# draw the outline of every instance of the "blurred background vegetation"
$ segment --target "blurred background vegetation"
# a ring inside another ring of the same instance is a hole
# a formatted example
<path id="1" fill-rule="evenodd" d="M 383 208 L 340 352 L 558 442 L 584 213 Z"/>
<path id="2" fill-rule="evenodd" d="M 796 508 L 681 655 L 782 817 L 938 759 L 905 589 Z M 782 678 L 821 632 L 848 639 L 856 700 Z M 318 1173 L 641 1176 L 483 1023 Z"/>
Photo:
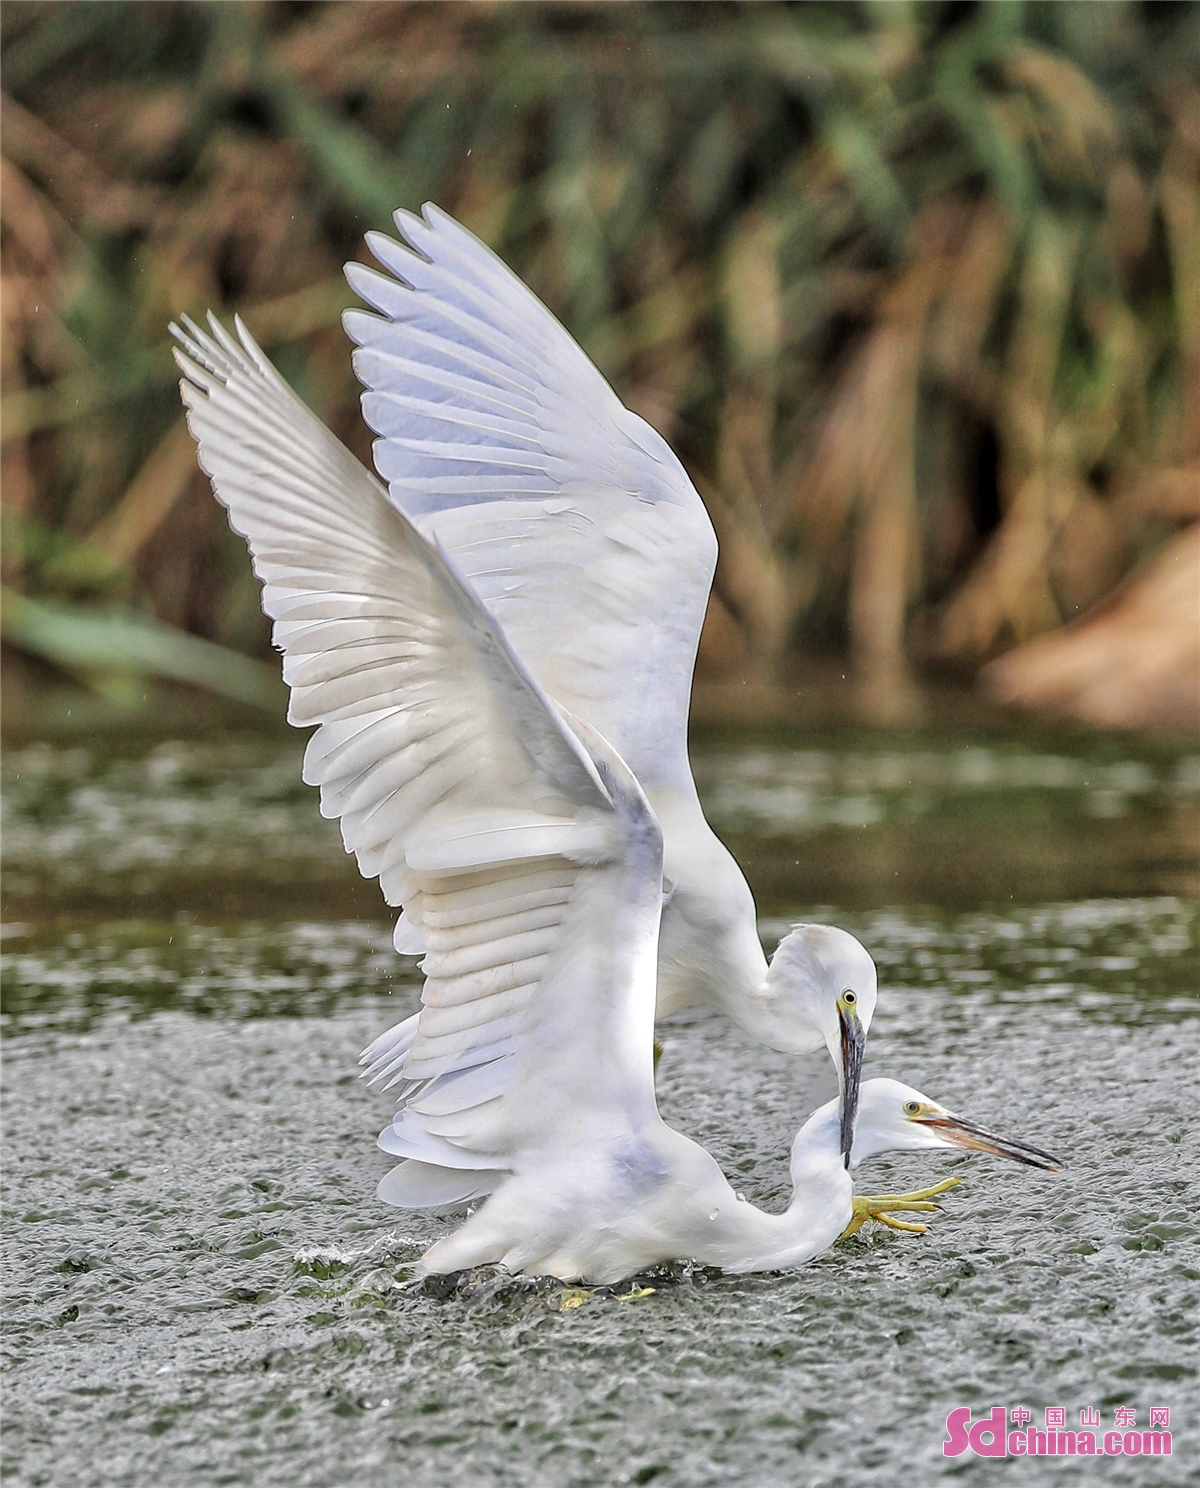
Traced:
<path id="1" fill-rule="evenodd" d="M 371 458 L 339 314 L 351 301 L 340 267 L 397 208 L 435 199 L 497 249 L 571 329 L 623 397 L 674 443 L 709 506 L 722 554 L 700 656 L 702 686 L 761 700 L 821 668 L 850 676 L 861 716 L 901 726 L 920 719 L 930 682 L 980 677 L 992 696 L 1102 724 L 1200 727 L 1200 10 L 1189 3 L 1106 3 L 508 4 L 61 3 L 4 5 L 2 46 L 3 414 L 3 622 L 8 655 L 37 656 L 117 699 L 141 700 L 143 675 L 166 677 L 280 711 L 280 687 L 246 554 L 198 472 L 180 411 L 165 326 L 181 313 L 240 311 L 296 389 L 364 460 Z"/>

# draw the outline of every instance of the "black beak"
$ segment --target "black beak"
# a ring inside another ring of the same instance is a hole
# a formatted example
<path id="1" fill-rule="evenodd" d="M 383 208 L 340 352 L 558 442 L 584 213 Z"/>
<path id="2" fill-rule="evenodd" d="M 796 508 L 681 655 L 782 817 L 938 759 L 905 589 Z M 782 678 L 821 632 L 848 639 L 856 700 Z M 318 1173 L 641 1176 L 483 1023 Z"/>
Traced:
<path id="1" fill-rule="evenodd" d="M 838 1004 L 841 1060 L 841 1076 L 840 1145 L 844 1166 L 849 1169 L 859 1102 L 862 1062 L 866 1035 L 854 1010 Z"/>
<path id="2" fill-rule="evenodd" d="M 918 1118 L 921 1124 L 933 1128 L 946 1143 L 970 1149 L 983 1151 L 1030 1166 L 1048 1171 L 1061 1171 L 1062 1164 L 1060 1160 L 1042 1149 L 1021 1141 L 998 1136 L 971 1122 L 948 1113 Z"/>

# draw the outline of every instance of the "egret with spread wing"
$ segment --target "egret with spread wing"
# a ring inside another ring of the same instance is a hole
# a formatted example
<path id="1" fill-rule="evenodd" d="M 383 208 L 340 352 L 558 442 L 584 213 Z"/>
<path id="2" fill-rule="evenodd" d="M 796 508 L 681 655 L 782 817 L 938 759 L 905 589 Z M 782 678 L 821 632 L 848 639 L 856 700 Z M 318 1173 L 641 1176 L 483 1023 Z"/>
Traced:
<path id="1" fill-rule="evenodd" d="M 426 1270 L 449 1271 L 494 1260 L 516 1270 L 598 1281 L 616 1280 L 654 1261 L 691 1256 L 739 1271 L 801 1264 L 853 1222 L 843 1101 L 834 1101 L 807 1124 L 792 1152 L 796 1197 L 784 1216 L 766 1215 L 736 1200 L 709 1154 L 662 1122 L 655 1103 L 652 1052 L 663 864 L 663 832 L 635 776 L 600 732 L 554 705 L 438 542 L 425 538 L 291 393 L 240 325 L 240 345 L 213 320 L 211 337 L 192 326 L 181 333 L 184 402 L 201 461 L 236 530 L 247 536 L 292 690 L 291 720 L 317 723 L 304 767 L 366 870 L 378 874 L 426 937 L 424 1003 L 403 1062 L 402 1107 L 379 1140 L 400 1161 L 379 1185 L 381 1198 L 404 1207 L 456 1208 L 488 1195 L 486 1205 L 424 1258 Z M 892 1146 L 953 1141 L 954 1118 L 908 1091 L 940 1120 L 912 1122 L 898 1135 L 883 1121 Z M 996 1141 L 972 1127 L 974 1145 Z"/>
<path id="2" fill-rule="evenodd" d="M 696 1002 L 716 1005 L 756 1039 L 783 1053 L 829 1048 L 853 1113 L 855 1071 L 877 998 L 871 957 L 847 934 L 807 926 L 783 942 L 769 968 L 757 935 L 754 901 L 739 867 L 704 819 L 687 758 L 687 724 L 693 668 L 717 557 L 716 538 L 702 501 L 669 445 L 642 418 L 625 408 L 589 358 L 533 293 L 478 238 L 430 203 L 422 216 L 394 214 L 404 244 L 371 232 L 366 243 L 386 272 L 348 264 L 348 282 L 374 312 L 346 311 L 365 420 L 376 433 L 374 460 L 394 502 L 450 555 L 547 694 L 602 734 L 636 776 L 663 828 L 665 897 L 660 938 L 656 1009 L 660 1017 Z M 427 942 L 406 913 L 397 931 L 397 949 L 419 953 Z M 391 1059 L 398 1057 L 411 1030 L 396 1030 Z M 853 999 L 836 1011 L 834 1001 L 848 989 Z"/>

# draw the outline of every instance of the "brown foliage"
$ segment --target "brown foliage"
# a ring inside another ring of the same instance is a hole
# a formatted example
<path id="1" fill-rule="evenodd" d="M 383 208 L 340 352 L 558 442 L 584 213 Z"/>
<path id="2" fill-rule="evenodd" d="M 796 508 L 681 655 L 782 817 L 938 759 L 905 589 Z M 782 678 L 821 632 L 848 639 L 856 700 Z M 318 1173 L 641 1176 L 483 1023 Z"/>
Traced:
<path id="1" fill-rule="evenodd" d="M 708 672 L 787 681 L 805 648 L 848 652 L 866 716 L 896 723 L 920 716 L 920 675 L 930 667 L 974 668 L 1084 613 L 1200 510 L 1200 93 L 1189 48 L 1193 15 L 1123 13 L 1083 45 L 1069 7 L 959 14 L 940 7 L 320 4 L 308 7 L 148 5 L 126 9 L 67 4 L 9 7 L 4 17 L 2 217 L 5 576 L 31 593 L 124 598 L 235 646 L 266 646 L 245 557 L 190 469 L 172 388 L 165 322 L 183 312 L 241 309 L 316 409 L 365 457 L 367 445 L 337 314 L 350 299 L 338 271 L 392 208 L 432 196 L 492 242 L 570 326 L 626 399 L 675 441 L 712 512 L 722 551 L 701 661 Z"/>

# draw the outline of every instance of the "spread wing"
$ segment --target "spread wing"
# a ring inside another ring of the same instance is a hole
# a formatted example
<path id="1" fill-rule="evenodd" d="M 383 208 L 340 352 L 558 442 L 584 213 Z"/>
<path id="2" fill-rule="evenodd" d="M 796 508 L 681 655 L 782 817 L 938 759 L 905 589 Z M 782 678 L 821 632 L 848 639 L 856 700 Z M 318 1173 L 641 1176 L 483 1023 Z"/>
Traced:
<path id="1" fill-rule="evenodd" d="M 716 540 L 702 501 L 668 445 L 645 421 L 625 408 L 587 356 L 535 296 L 485 245 L 443 212 L 427 204 L 423 218 L 398 211 L 395 219 L 407 248 L 379 233 L 368 234 L 368 246 L 389 274 L 352 264 L 346 270 L 350 285 L 379 315 L 349 310 L 343 323 L 358 347 L 353 364 L 364 386 L 363 415 L 378 435 L 374 459 L 395 503 L 448 550 L 531 670 L 556 700 L 604 734 L 652 796 L 660 787 L 694 792 L 687 757 L 686 726 L 695 656 L 716 560 Z"/>
<path id="2" fill-rule="evenodd" d="M 459 1172 L 503 1168 L 522 1150 L 556 1141 L 583 1112 L 597 1129 L 641 1122 L 653 1114 L 652 1036 L 662 834 L 636 782 L 609 746 L 585 725 L 569 726 L 446 555 L 419 533 L 378 484 L 287 387 L 239 322 L 236 341 L 210 317 L 211 336 L 191 323 L 181 332 L 182 394 L 202 465 L 235 530 L 246 536 L 291 690 L 290 722 L 318 726 L 306 749 L 304 779 L 320 787 L 322 814 L 340 819 L 346 847 L 429 941 L 423 1006 L 404 1055 L 409 1104 L 383 1138 L 386 1149 L 421 1159 L 427 1185 L 438 1179 L 430 1164 Z"/>

